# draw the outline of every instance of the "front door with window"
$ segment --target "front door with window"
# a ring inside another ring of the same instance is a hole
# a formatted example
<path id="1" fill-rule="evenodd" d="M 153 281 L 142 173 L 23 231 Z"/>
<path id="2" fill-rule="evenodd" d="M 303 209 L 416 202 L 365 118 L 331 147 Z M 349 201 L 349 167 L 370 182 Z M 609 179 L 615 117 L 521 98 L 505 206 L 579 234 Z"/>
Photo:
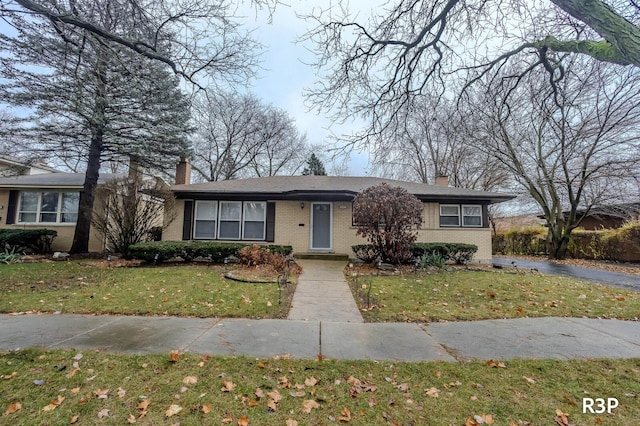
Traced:
<path id="1" fill-rule="evenodd" d="M 312 203 L 311 222 L 311 250 L 332 250 L 332 203 Z"/>

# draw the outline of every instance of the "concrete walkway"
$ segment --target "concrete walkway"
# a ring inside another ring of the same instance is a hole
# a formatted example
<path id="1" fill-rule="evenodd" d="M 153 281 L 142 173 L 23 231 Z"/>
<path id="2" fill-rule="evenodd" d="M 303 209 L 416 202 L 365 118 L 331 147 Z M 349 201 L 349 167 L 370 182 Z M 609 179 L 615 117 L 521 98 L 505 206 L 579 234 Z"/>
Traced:
<path id="1" fill-rule="evenodd" d="M 354 300 L 343 273 L 345 262 L 341 261 L 313 260 L 299 259 L 295 261 L 304 269 L 299 277 L 288 318 L 292 320 L 300 320 L 347 323 L 364 323 L 363 318 Z"/>

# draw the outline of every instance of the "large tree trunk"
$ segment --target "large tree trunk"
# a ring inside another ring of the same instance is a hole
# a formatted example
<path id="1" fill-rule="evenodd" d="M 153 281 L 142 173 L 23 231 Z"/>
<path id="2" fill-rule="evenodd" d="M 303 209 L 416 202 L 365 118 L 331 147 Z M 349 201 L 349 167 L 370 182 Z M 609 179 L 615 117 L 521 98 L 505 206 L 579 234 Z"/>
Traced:
<path id="1" fill-rule="evenodd" d="M 91 139 L 83 189 L 80 195 L 78 216 L 72 245 L 70 253 L 88 253 L 91 228 L 96 189 L 97 187 L 101 162 L 101 156 L 104 144 L 104 132 L 106 124 L 105 114 L 107 101 L 106 96 L 106 71 L 105 54 L 100 47 L 97 52 L 97 57 L 95 70 L 96 86 L 93 115 L 91 121 Z"/>
<path id="2" fill-rule="evenodd" d="M 103 141 L 103 131 L 100 129 L 92 136 L 83 190 L 80 194 L 79 203 L 78 219 L 76 225 L 72 246 L 70 250 L 71 253 L 88 253 L 89 249 L 90 231 L 91 227 L 96 190 L 99 176 L 100 162 L 100 158 Z"/>

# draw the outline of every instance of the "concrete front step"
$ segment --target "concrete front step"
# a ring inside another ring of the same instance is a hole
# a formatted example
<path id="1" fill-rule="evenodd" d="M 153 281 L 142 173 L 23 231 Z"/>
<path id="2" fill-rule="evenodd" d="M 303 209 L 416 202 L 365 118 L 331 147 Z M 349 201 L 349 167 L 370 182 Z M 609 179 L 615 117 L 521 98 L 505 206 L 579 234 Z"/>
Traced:
<path id="1" fill-rule="evenodd" d="M 311 252 L 307 252 L 303 253 L 295 253 L 293 258 L 300 259 L 307 259 L 326 260 L 330 260 L 343 261 L 347 262 L 349 259 L 349 255 L 341 253 L 333 253 Z"/>

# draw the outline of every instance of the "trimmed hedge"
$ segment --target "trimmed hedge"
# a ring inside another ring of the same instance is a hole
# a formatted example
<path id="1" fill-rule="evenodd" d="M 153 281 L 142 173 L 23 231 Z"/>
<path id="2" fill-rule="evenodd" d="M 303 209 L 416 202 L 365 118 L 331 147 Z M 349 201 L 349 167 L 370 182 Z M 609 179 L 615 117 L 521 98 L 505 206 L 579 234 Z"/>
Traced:
<path id="1" fill-rule="evenodd" d="M 46 229 L 0 229 L 0 250 L 5 251 L 22 252 L 26 251 L 38 254 L 43 254 L 51 252 L 51 248 L 53 241 L 57 235 L 57 231 Z"/>
<path id="2" fill-rule="evenodd" d="M 133 244 L 129 249 L 130 258 L 142 260 L 146 262 L 161 262 L 175 258 L 181 258 L 189 262 L 198 257 L 209 258 L 216 263 L 223 263 L 226 258 L 232 255 L 236 257 L 239 250 L 252 244 L 238 243 L 228 243 L 209 241 L 152 241 Z M 268 245 L 261 245 L 261 247 L 272 252 L 281 254 L 286 256 L 292 253 L 292 246 Z"/>
<path id="3" fill-rule="evenodd" d="M 412 246 L 412 255 L 414 259 L 419 259 L 427 255 L 438 255 L 447 261 L 453 262 L 457 264 L 464 264 L 471 260 L 478 249 L 477 245 L 462 243 L 414 243 Z M 352 249 L 357 258 L 369 263 L 376 261 L 379 257 L 375 247 L 371 244 L 352 245 Z"/>

